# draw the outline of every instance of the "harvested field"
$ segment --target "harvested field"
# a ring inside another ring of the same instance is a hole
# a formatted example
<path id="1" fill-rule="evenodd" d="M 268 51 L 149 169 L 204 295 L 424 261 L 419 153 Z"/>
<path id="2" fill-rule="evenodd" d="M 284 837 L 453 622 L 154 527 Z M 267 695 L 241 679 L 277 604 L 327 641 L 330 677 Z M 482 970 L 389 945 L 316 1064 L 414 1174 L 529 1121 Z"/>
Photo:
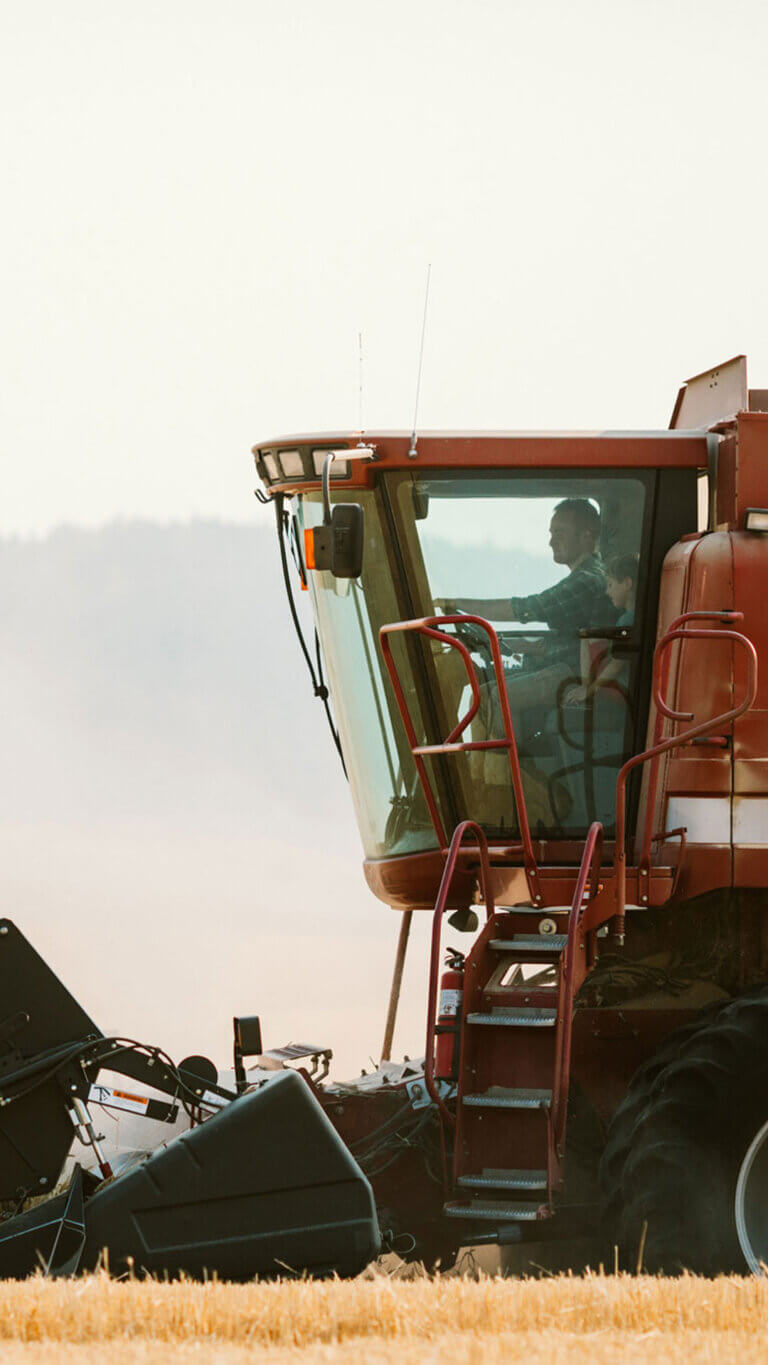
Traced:
<path id="1" fill-rule="evenodd" d="M 667 1362 L 763 1362 L 768 1355 L 768 1282 L 740 1278 L 667 1280 L 593 1275 L 522 1281 L 497 1278 L 441 1278 L 404 1281 L 381 1276 L 347 1283 L 288 1282 L 253 1286 L 117 1283 L 99 1275 L 80 1281 L 0 1282 L 0 1358 L 5 1365 L 42 1360 L 68 1365 L 189 1363 L 236 1365 L 256 1358 L 278 1365 L 349 1365 L 360 1360 L 377 1365 L 499 1364 L 512 1361 L 557 1365 L 588 1360 L 596 1365 L 620 1360 L 635 1365 L 652 1359 Z"/>

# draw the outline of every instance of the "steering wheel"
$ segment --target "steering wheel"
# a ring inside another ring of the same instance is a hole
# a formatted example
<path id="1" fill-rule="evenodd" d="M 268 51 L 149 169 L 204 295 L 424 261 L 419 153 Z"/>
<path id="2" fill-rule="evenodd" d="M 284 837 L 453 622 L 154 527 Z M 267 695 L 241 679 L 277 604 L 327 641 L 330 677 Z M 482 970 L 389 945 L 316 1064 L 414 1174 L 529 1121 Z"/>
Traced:
<path id="1" fill-rule="evenodd" d="M 471 653 L 480 653 L 484 664 L 492 671 L 492 662 L 489 637 L 484 629 L 469 620 L 454 622 L 451 628 L 455 631 L 457 637 Z M 523 654 L 522 668 L 524 672 L 527 665 L 527 653 L 519 647 L 521 639 L 530 640 L 530 632 L 519 629 L 496 631 L 502 658 L 509 659 L 517 655 Z M 451 615 L 460 614 L 451 611 Z M 513 665 L 512 671 L 518 671 Z"/>
<path id="2" fill-rule="evenodd" d="M 470 652 L 480 652 L 486 656 L 490 655 L 490 643 L 488 635 L 483 628 L 468 620 L 464 622 L 456 622 L 452 624 L 457 636 Z"/>

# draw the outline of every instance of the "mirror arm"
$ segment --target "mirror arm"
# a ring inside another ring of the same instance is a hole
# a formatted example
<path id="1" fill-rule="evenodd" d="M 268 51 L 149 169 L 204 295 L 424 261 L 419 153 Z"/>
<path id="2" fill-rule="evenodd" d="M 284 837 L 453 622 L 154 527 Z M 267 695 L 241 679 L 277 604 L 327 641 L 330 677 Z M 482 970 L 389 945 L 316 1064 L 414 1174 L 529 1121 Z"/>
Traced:
<path id="1" fill-rule="evenodd" d="M 324 525 L 329 526 L 331 522 L 330 481 L 330 468 L 335 458 L 335 451 L 329 451 L 326 455 L 323 463 L 322 474 L 322 483 L 323 517 Z"/>

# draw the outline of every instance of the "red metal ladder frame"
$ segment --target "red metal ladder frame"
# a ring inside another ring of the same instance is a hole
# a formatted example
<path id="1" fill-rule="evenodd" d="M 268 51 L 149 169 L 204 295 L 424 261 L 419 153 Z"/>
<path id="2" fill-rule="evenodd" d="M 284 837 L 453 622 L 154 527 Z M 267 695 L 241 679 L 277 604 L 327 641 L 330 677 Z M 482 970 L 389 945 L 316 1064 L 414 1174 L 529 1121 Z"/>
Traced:
<path id="1" fill-rule="evenodd" d="M 602 825 L 595 820 L 588 831 L 568 919 L 568 939 L 561 969 L 557 1013 L 557 1031 L 555 1045 L 555 1067 L 552 1110 L 552 1137 L 555 1157 L 559 1163 L 563 1161 L 570 1075 L 573 1009 L 576 990 L 576 972 L 577 952 L 588 933 L 594 933 L 600 921 L 586 930 L 584 922 L 586 910 L 599 890 L 604 836 Z"/>
<path id="2" fill-rule="evenodd" d="M 568 919 L 568 936 L 559 977 L 553 1072 L 553 1096 L 551 1112 L 547 1115 L 547 1150 L 548 1196 L 551 1203 L 553 1177 L 563 1161 L 570 1076 L 573 1010 L 577 981 L 577 954 L 585 936 L 594 932 L 602 920 L 613 915 L 613 909 L 606 905 L 602 916 L 588 926 L 585 922 L 587 908 L 597 895 L 602 861 L 603 829 L 599 822 L 594 822 L 587 835 Z M 491 883 L 488 843 L 481 826 L 467 819 L 457 826 L 451 840 L 432 918 L 424 1073 L 425 1087 L 439 1114 L 443 1128 L 454 1129 L 457 1121 L 444 1101 L 434 1076 L 437 1004 L 439 985 L 441 934 L 443 917 L 448 906 L 449 894 L 465 836 L 471 830 L 476 840 L 480 858 L 479 881 L 488 920 L 495 914 L 495 905 Z"/>
<path id="3" fill-rule="evenodd" d="M 384 625 L 379 630 L 380 647 L 388 671 L 433 825 L 443 853 L 448 853 L 448 839 L 424 761 L 424 757 L 471 751 L 505 749 L 508 754 L 516 809 L 520 830 L 520 843 L 507 846 L 512 851 L 521 853 L 531 901 L 538 906 L 542 902 L 537 865 L 533 850 L 523 788 L 521 771 L 498 637 L 493 627 L 480 616 L 458 614 L 438 617 L 430 617 Z M 427 639 L 433 639 L 458 651 L 463 660 L 472 694 L 472 699 L 468 710 L 443 742 L 435 745 L 420 745 L 392 654 L 390 635 L 407 633 L 417 634 Z M 437 627 L 458 624 L 470 624 L 481 628 L 488 636 L 496 681 L 505 737 L 495 740 L 463 740 L 459 738 L 477 714 L 482 700 L 476 669 L 468 649 L 461 641 Z"/>
<path id="4" fill-rule="evenodd" d="M 433 913 L 429 969 L 426 1041 L 425 1054 L 425 1086 L 444 1122 L 451 1128 L 455 1126 L 455 1118 L 446 1105 L 435 1082 L 434 1073 L 437 1005 L 442 922 L 447 906 L 449 893 L 465 835 L 470 830 L 474 832 L 480 857 L 479 879 L 487 921 L 495 912 L 495 903 L 491 886 L 489 852 L 486 836 L 480 826 L 467 819 L 457 826 L 452 837 Z"/>
<path id="5" fill-rule="evenodd" d="M 693 620 L 712 620 L 731 625 L 744 619 L 741 611 L 691 611 L 675 618 L 655 647 L 653 666 L 653 698 L 656 708 L 652 747 L 632 757 L 623 765 L 617 777 L 614 885 L 618 934 L 621 940 L 625 930 L 627 841 L 626 828 L 626 787 L 629 774 L 637 767 L 649 761 L 651 765 L 640 858 L 638 862 L 639 884 L 646 883 L 650 872 L 650 845 L 665 838 L 681 837 L 681 846 L 678 873 L 685 848 L 685 830 L 678 830 L 652 835 L 655 802 L 658 788 L 658 760 L 665 753 L 730 724 L 749 709 L 756 701 L 758 680 L 758 659 L 754 644 L 742 633 L 732 629 L 707 629 L 688 625 Z M 693 639 L 730 640 L 744 649 L 747 662 L 747 678 L 744 696 L 740 702 L 719 715 L 693 726 L 679 734 L 662 739 L 665 718 L 675 722 L 693 720 L 693 712 L 677 712 L 670 708 L 663 694 L 668 687 L 670 668 L 669 648 L 674 642 Z"/>

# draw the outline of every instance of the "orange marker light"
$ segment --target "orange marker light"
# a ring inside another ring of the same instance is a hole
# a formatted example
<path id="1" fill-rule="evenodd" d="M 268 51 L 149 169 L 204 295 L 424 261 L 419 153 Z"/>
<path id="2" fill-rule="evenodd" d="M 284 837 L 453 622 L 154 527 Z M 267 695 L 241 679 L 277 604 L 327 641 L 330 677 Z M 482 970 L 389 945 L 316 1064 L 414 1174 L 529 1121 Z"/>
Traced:
<path id="1" fill-rule="evenodd" d="M 315 569 L 314 532 L 312 529 L 304 529 L 304 536 L 305 561 L 307 569 Z"/>

